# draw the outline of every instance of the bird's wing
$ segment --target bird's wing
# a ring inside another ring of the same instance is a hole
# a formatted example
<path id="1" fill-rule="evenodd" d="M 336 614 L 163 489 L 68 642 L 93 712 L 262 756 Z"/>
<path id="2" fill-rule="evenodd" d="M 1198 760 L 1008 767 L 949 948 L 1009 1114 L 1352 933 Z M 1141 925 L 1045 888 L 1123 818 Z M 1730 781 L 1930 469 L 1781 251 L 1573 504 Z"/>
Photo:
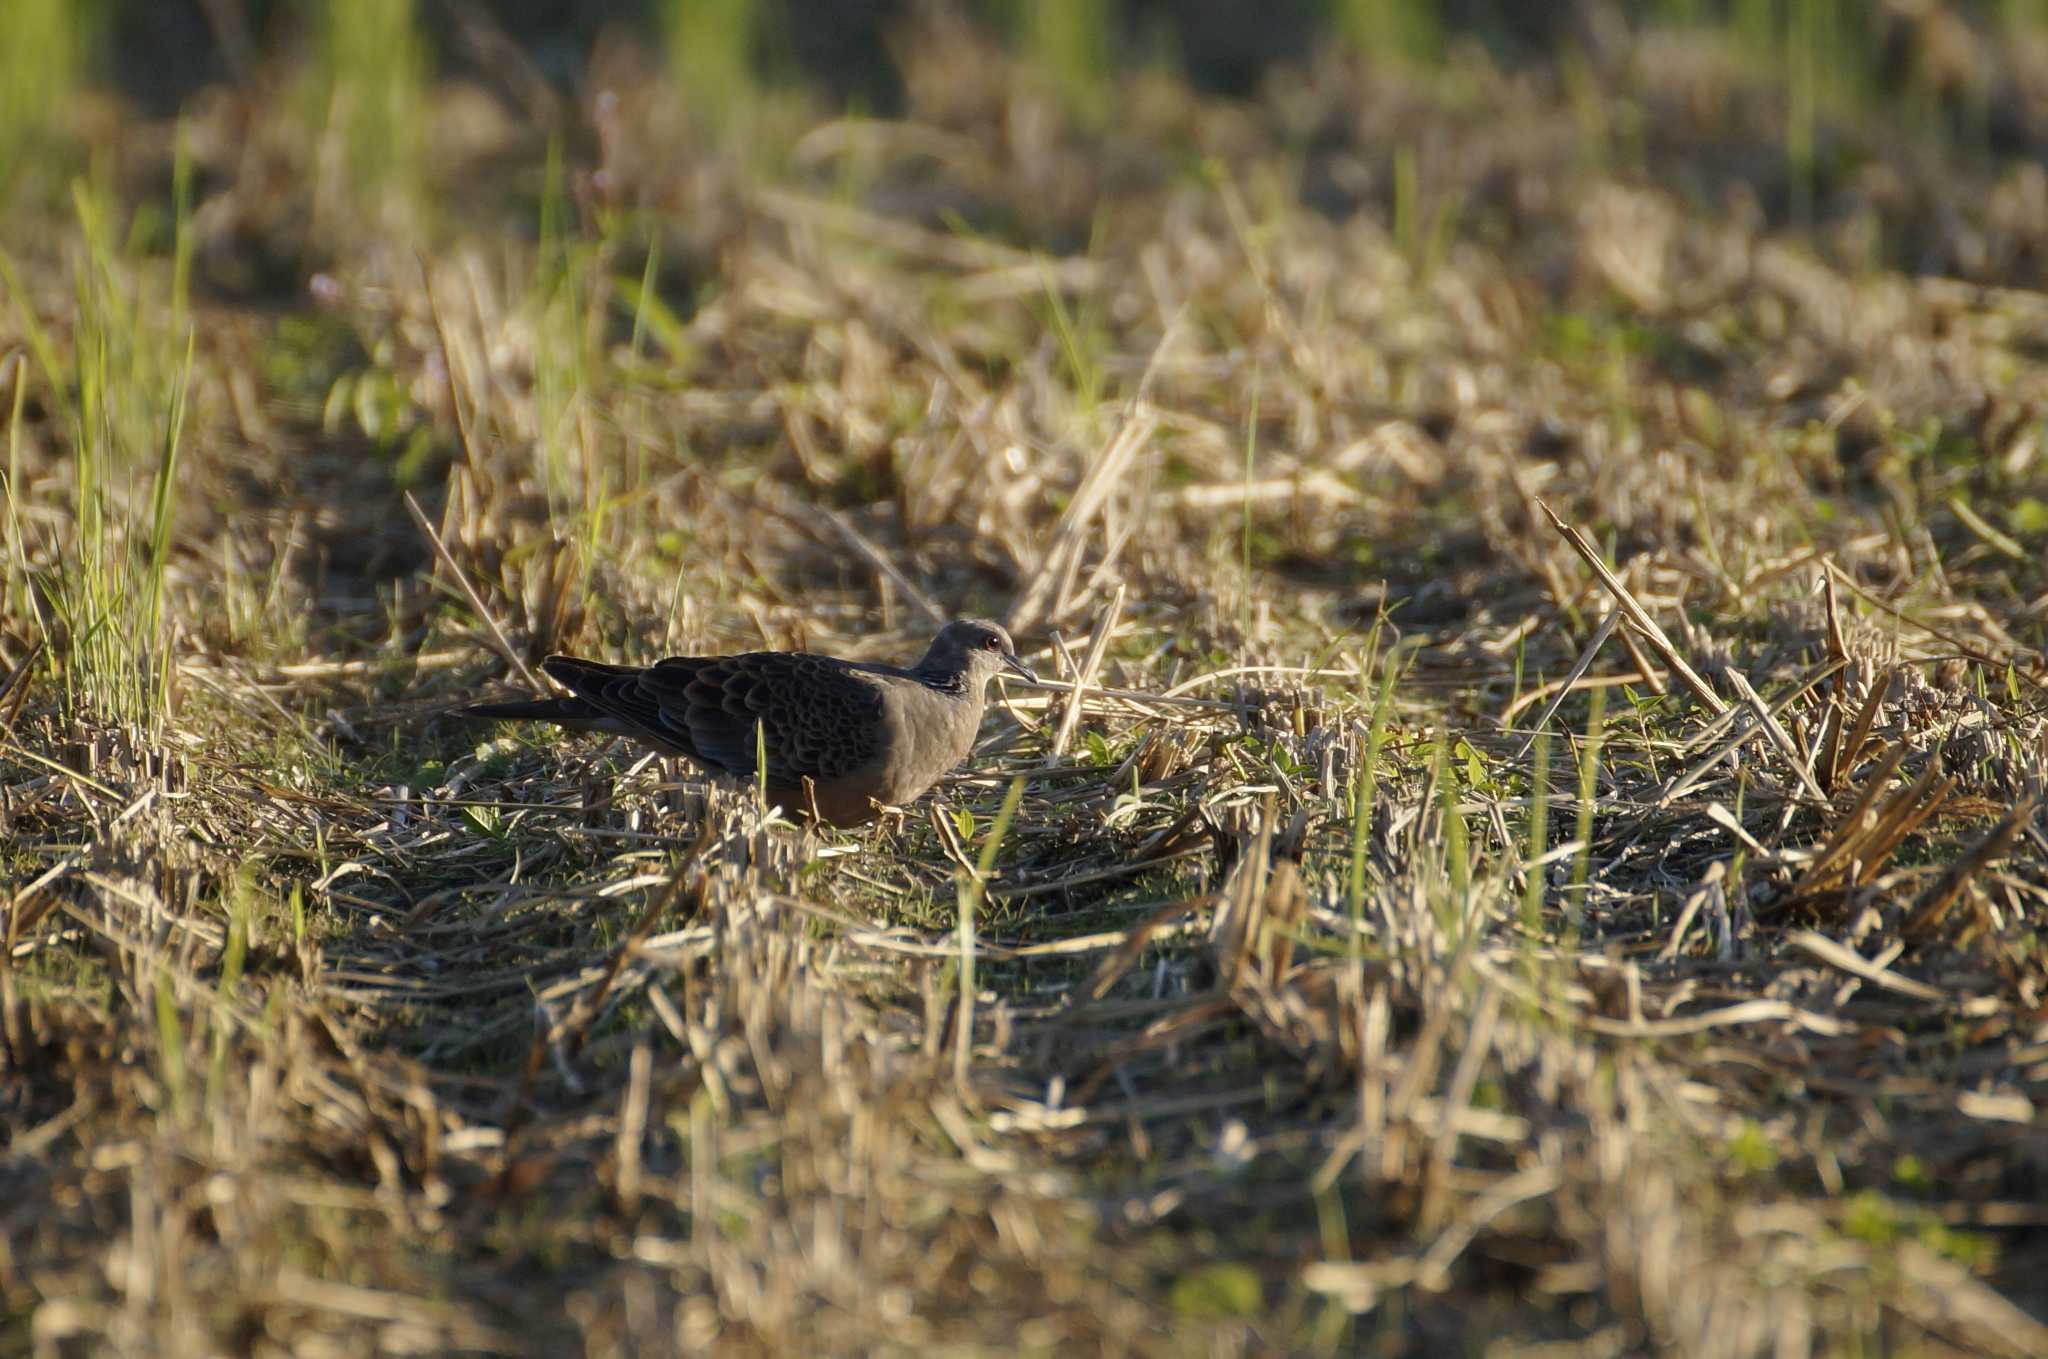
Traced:
<path id="1" fill-rule="evenodd" d="M 769 780 L 794 785 L 806 776 L 821 781 L 842 778 L 880 756 L 884 738 L 881 688 L 838 661 L 803 654 L 752 653 L 680 666 L 663 663 L 650 670 L 641 688 L 654 693 L 666 719 L 681 717 L 703 759 L 744 777 L 756 774 L 757 739 L 767 752 Z"/>
<path id="2" fill-rule="evenodd" d="M 805 777 L 821 781 L 842 778 L 879 757 L 885 737 L 882 688 L 840 661 L 811 655 L 767 652 L 708 658 L 670 658 L 644 670 L 549 661 L 548 672 L 591 703 L 669 748 L 678 749 L 719 770 L 746 778 L 756 775 L 757 738 L 766 748 L 769 780 L 795 786 Z"/>

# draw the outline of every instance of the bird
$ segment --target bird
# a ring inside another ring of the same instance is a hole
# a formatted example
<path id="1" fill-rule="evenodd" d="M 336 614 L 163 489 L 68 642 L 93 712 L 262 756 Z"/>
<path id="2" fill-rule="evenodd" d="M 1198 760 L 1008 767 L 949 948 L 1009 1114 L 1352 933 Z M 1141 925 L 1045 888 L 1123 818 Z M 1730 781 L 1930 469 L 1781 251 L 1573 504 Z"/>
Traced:
<path id="1" fill-rule="evenodd" d="M 886 808 L 907 806 L 967 757 L 984 714 L 988 681 L 1006 670 L 1035 683 L 1037 676 L 1017 655 L 1010 633 L 992 621 L 969 618 L 946 623 L 918 664 L 907 667 L 845 660 L 813 653 L 764 651 L 722 656 L 671 657 L 647 666 L 616 665 L 557 653 L 542 661 L 542 671 L 569 691 L 569 696 L 480 703 L 461 708 L 460 715 L 478 719 L 532 720 L 626 736 L 668 754 L 684 756 L 712 773 L 763 781 L 768 798 L 787 811 L 843 827 L 863 824 Z M 757 751 L 766 753 L 765 779 L 757 766 Z"/>

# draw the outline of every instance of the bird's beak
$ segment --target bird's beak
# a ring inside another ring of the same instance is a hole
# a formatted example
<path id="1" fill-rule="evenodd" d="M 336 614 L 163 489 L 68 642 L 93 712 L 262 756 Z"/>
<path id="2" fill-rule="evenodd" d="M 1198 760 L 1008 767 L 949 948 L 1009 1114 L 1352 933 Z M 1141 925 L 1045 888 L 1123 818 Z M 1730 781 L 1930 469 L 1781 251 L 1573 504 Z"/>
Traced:
<path id="1" fill-rule="evenodd" d="M 1039 682 L 1035 672 L 1025 664 L 1012 652 L 1006 652 L 1003 657 L 1003 664 L 1006 669 L 1013 671 L 1025 679 L 1033 683 Z"/>

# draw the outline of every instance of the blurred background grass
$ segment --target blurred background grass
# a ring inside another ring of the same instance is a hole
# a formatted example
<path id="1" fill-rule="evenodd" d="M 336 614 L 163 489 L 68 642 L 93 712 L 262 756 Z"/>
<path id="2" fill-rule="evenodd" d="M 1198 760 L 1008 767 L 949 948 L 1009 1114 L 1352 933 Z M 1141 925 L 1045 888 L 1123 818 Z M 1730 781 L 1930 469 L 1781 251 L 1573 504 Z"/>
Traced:
<path id="1" fill-rule="evenodd" d="M 601 119 L 573 115 L 609 52 L 635 48 L 672 80 L 706 149 L 770 172 L 804 132 L 840 114 L 890 117 L 906 111 L 904 44 L 942 18 L 994 38 L 1049 91 L 1074 135 L 1112 137 L 1113 92 L 1159 76 L 1200 96 L 1265 97 L 1326 62 L 1349 59 L 1390 79 L 1479 103 L 1496 75 L 1560 86 L 1580 110 L 1581 155 L 1605 167 L 1640 172 L 1718 214 L 1736 192 L 1772 226 L 1813 232 L 1847 264 L 1957 272 L 1953 259 L 1927 260 L 1927 231 L 1896 230 L 1862 211 L 1870 163 L 1909 157 L 1931 177 L 1950 164 L 2043 156 L 2042 119 L 2013 67 L 2048 65 L 2048 4 L 2041 0 L 1659 0 L 1528 5 L 1508 0 L 640 0 L 584 4 L 398 0 L 9 0 L 0 31 L 0 178 L 17 230 L 35 208 L 62 207 L 110 128 L 175 115 L 225 88 L 255 96 L 292 72 L 297 116 L 322 150 L 311 236 L 359 232 L 364 211 L 402 229 L 477 217 L 485 191 L 467 176 L 434 184 L 426 146 L 442 118 L 431 90 L 479 86 L 569 141 L 605 135 Z M 1682 143 L 1659 145 L 1647 103 L 1689 100 Z M 1740 77 L 1722 88 L 1683 77 L 1714 62 Z M 1415 208 L 1413 160 L 1391 177 Z M 1402 218 L 1421 255 L 1430 223 Z M 1320 134 L 1302 129 L 1304 152 Z"/>
<path id="2" fill-rule="evenodd" d="M 591 4 L 392 0 L 9 0 L 0 50 L 0 180 L 17 192 L 75 169 L 93 122 L 76 116 L 82 93 L 110 94 L 149 114 L 170 114 L 210 85 L 257 79 L 270 60 L 301 58 L 310 70 L 305 115 L 342 138 L 357 176 L 400 179 L 417 170 L 423 87 L 438 77 L 537 77 L 567 89 L 583 77 L 597 44 L 623 36 L 658 50 L 697 111 L 710 125 L 752 133 L 761 100 L 799 92 L 819 112 L 896 113 L 904 96 L 891 46 L 905 23 L 945 10 L 1001 36 L 1057 87 L 1069 112 L 1083 123 L 1107 116 L 1106 87 L 1142 71 L 1171 71 L 1205 94 L 1246 95 L 1281 68 L 1340 50 L 1449 78 L 1470 63 L 1567 72 L 1632 29 L 1659 31 L 1725 47 L 1776 88 L 1783 102 L 1785 151 L 1812 193 L 1828 119 L 1880 113 L 1887 128 L 1963 151 L 1994 149 L 2001 132 L 1993 49 L 2010 36 L 2036 40 L 2048 24 L 2044 0 L 1879 0 L 1651 0 L 1629 5 L 1587 2 L 1533 5 L 1507 0 L 971 0 L 952 5 L 906 0 L 606 0 Z M 526 69 L 506 71 L 507 42 Z"/>

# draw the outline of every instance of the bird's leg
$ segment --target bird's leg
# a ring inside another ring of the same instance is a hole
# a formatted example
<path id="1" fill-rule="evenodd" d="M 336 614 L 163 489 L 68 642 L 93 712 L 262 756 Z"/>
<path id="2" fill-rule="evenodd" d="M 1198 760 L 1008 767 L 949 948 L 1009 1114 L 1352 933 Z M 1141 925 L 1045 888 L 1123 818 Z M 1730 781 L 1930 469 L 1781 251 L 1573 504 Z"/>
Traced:
<path id="1" fill-rule="evenodd" d="M 679 756 L 669 756 L 663 762 L 666 778 L 664 786 L 670 811 L 679 817 L 688 810 L 687 791 L 684 779 L 686 768 L 684 759 Z"/>
<path id="2" fill-rule="evenodd" d="M 603 827 L 614 807 L 616 796 L 616 781 L 606 772 L 594 766 L 587 766 L 580 782 L 580 796 L 583 824 L 588 828 L 595 829 Z"/>

